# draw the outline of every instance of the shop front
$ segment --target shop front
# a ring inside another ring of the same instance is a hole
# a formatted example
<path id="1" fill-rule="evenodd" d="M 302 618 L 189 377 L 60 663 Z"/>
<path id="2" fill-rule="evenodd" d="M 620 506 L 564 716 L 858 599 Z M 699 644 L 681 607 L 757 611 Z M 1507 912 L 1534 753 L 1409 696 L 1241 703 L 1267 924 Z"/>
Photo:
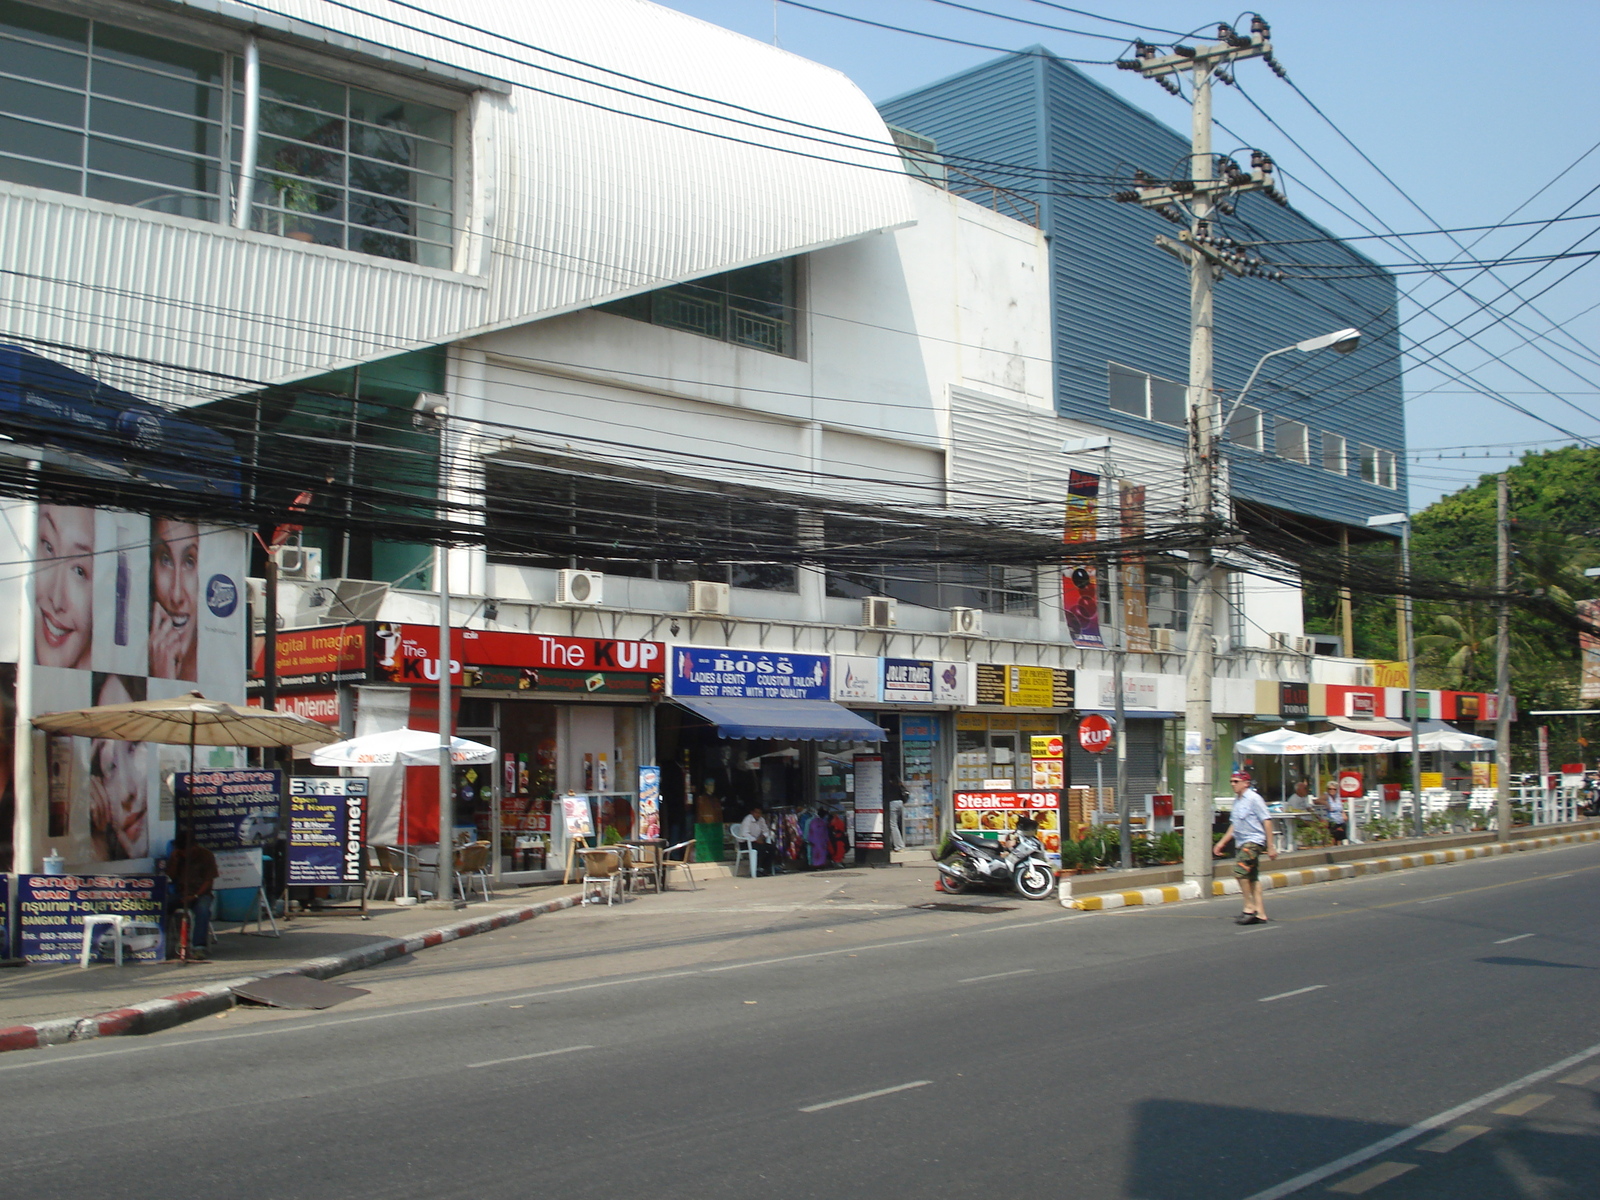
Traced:
<path id="1" fill-rule="evenodd" d="M 726 829 L 759 807 L 771 826 L 780 858 L 791 870 L 839 865 L 858 853 L 887 856 L 888 842 L 884 744 L 888 737 L 882 726 L 832 701 L 833 662 L 827 655 L 676 646 L 672 649 L 669 686 L 672 703 L 658 709 L 655 733 L 662 767 L 662 824 L 669 841 L 696 840 L 698 859 L 716 862 L 728 849 Z"/>
<path id="2" fill-rule="evenodd" d="M 607 839 L 637 836 L 640 767 L 654 764 L 652 709 L 663 693 L 664 647 L 659 643 L 457 628 L 452 635 L 456 735 L 496 747 L 494 764 L 454 768 L 456 832 L 493 844 L 492 865 L 498 878 L 558 868 L 566 850 L 557 802 L 562 795 L 587 794 L 594 804 L 597 837 Z M 438 630 L 433 626 L 378 622 L 373 631 L 377 647 L 373 686 L 361 689 L 359 733 L 406 724 L 417 729 L 438 729 Z M 374 816 L 372 840 L 419 844 L 437 841 L 437 776 L 434 767 L 405 767 L 392 817 Z"/>
<path id="3" fill-rule="evenodd" d="M 1013 794 L 1046 792 L 1056 795 L 1073 784 L 1070 761 L 1063 758 L 1062 741 L 1069 732 L 1076 691 L 1075 672 L 1066 669 L 1002 664 L 974 664 L 972 706 L 954 714 L 953 792 L 964 798 L 962 812 L 989 811 L 972 797 L 977 793 Z M 997 804 L 987 829 L 996 821 L 1004 822 L 1003 828 L 1013 828 L 1021 808 Z M 1059 828 L 1040 832 L 1049 854 L 1059 854 Z"/>

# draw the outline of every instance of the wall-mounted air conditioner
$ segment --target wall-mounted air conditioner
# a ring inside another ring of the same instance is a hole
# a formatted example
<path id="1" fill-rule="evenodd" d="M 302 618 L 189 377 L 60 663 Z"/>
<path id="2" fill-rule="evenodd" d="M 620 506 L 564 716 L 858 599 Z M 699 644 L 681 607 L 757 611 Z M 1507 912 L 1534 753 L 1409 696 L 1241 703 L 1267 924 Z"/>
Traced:
<path id="1" fill-rule="evenodd" d="M 689 581 L 687 611 L 693 613 L 727 615 L 730 611 L 730 585 L 724 582 L 704 581 Z"/>
<path id="2" fill-rule="evenodd" d="M 978 635 L 982 633 L 983 625 L 983 610 L 969 607 L 953 607 L 950 611 L 950 631 L 955 634 Z"/>
<path id="3" fill-rule="evenodd" d="M 577 569 L 562 569 L 558 573 L 556 603 L 577 605 L 599 605 L 603 598 L 603 573 Z"/>
<path id="4" fill-rule="evenodd" d="M 880 628 L 893 628 L 897 623 L 897 601 L 888 597 L 869 596 L 862 599 L 862 624 L 869 627 Z"/>
<path id="5" fill-rule="evenodd" d="M 1164 653 L 1173 652 L 1175 648 L 1174 631 L 1168 628 L 1154 627 L 1149 630 L 1152 649 L 1156 652 Z"/>
<path id="6" fill-rule="evenodd" d="M 1278 651 L 1287 651 L 1293 648 L 1293 638 L 1286 632 L 1270 632 L 1268 636 L 1270 649 Z"/>
<path id="7" fill-rule="evenodd" d="M 1354 670 L 1354 686 L 1371 687 L 1375 685 L 1375 669 L 1370 666 L 1357 666 Z"/>
<path id="8" fill-rule="evenodd" d="M 1299 654 L 1308 655 L 1314 654 L 1316 649 L 1316 644 L 1314 639 L 1310 637 L 1295 637 L 1293 640 L 1295 652 Z"/>
<path id="9" fill-rule="evenodd" d="M 302 546 L 281 546 L 272 551 L 278 567 L 278 578 L 288 580 L 320 581 L 322 577 L 322 549 Z"/>

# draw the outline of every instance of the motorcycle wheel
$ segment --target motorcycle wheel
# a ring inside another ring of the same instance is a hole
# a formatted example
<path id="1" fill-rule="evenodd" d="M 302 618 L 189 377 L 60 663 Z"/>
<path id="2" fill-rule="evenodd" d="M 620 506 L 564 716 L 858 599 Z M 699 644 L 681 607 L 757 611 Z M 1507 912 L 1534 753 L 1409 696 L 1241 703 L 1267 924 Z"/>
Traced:
<path id="1" fill-rule="evenodd" d="M 940 876 L 944 892 L 948 894 L 960 894 L 968 891 L 969 885 L 968 880 L 940 872 Z"/>
<path id="2" fill-rule="evenodd" d="M 1013 882 L 1018 893 L 1028 900 L 1048 900 L 1055 889 L 1054 873 L 1043 863 L 1032 861 L 1022 865 L 1015 874 Z"/>

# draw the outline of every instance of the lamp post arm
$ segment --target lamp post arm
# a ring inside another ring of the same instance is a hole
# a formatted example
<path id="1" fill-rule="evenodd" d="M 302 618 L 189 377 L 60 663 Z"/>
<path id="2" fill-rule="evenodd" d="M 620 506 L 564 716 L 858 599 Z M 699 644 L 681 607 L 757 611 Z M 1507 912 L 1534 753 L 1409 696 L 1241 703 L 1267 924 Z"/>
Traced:
<path id="1" fill-rule="evenodd" d="M 1270 358 L 1298 349 L 1298 346 L 1290 346 L 1269 352 L 1261 357 L 1249 376 L 1245 385 L 1223 416 L 1219 437 L 1225 440 L 1234 415 L 1253 385 L 1262 368 Z"/>

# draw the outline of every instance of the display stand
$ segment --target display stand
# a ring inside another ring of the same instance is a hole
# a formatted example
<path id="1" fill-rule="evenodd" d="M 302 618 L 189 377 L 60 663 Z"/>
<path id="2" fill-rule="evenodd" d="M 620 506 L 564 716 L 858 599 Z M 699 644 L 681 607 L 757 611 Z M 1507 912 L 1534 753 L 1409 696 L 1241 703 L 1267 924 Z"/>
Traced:
<path id="1" fill-rule="evenodd" d="M 590 839 L 595 836 L 590 796 L 572 793 L 560 798 L 563 827 L 567 841 L 563 885 L 569 884 L 578 849 L 590 849 Z"/>

